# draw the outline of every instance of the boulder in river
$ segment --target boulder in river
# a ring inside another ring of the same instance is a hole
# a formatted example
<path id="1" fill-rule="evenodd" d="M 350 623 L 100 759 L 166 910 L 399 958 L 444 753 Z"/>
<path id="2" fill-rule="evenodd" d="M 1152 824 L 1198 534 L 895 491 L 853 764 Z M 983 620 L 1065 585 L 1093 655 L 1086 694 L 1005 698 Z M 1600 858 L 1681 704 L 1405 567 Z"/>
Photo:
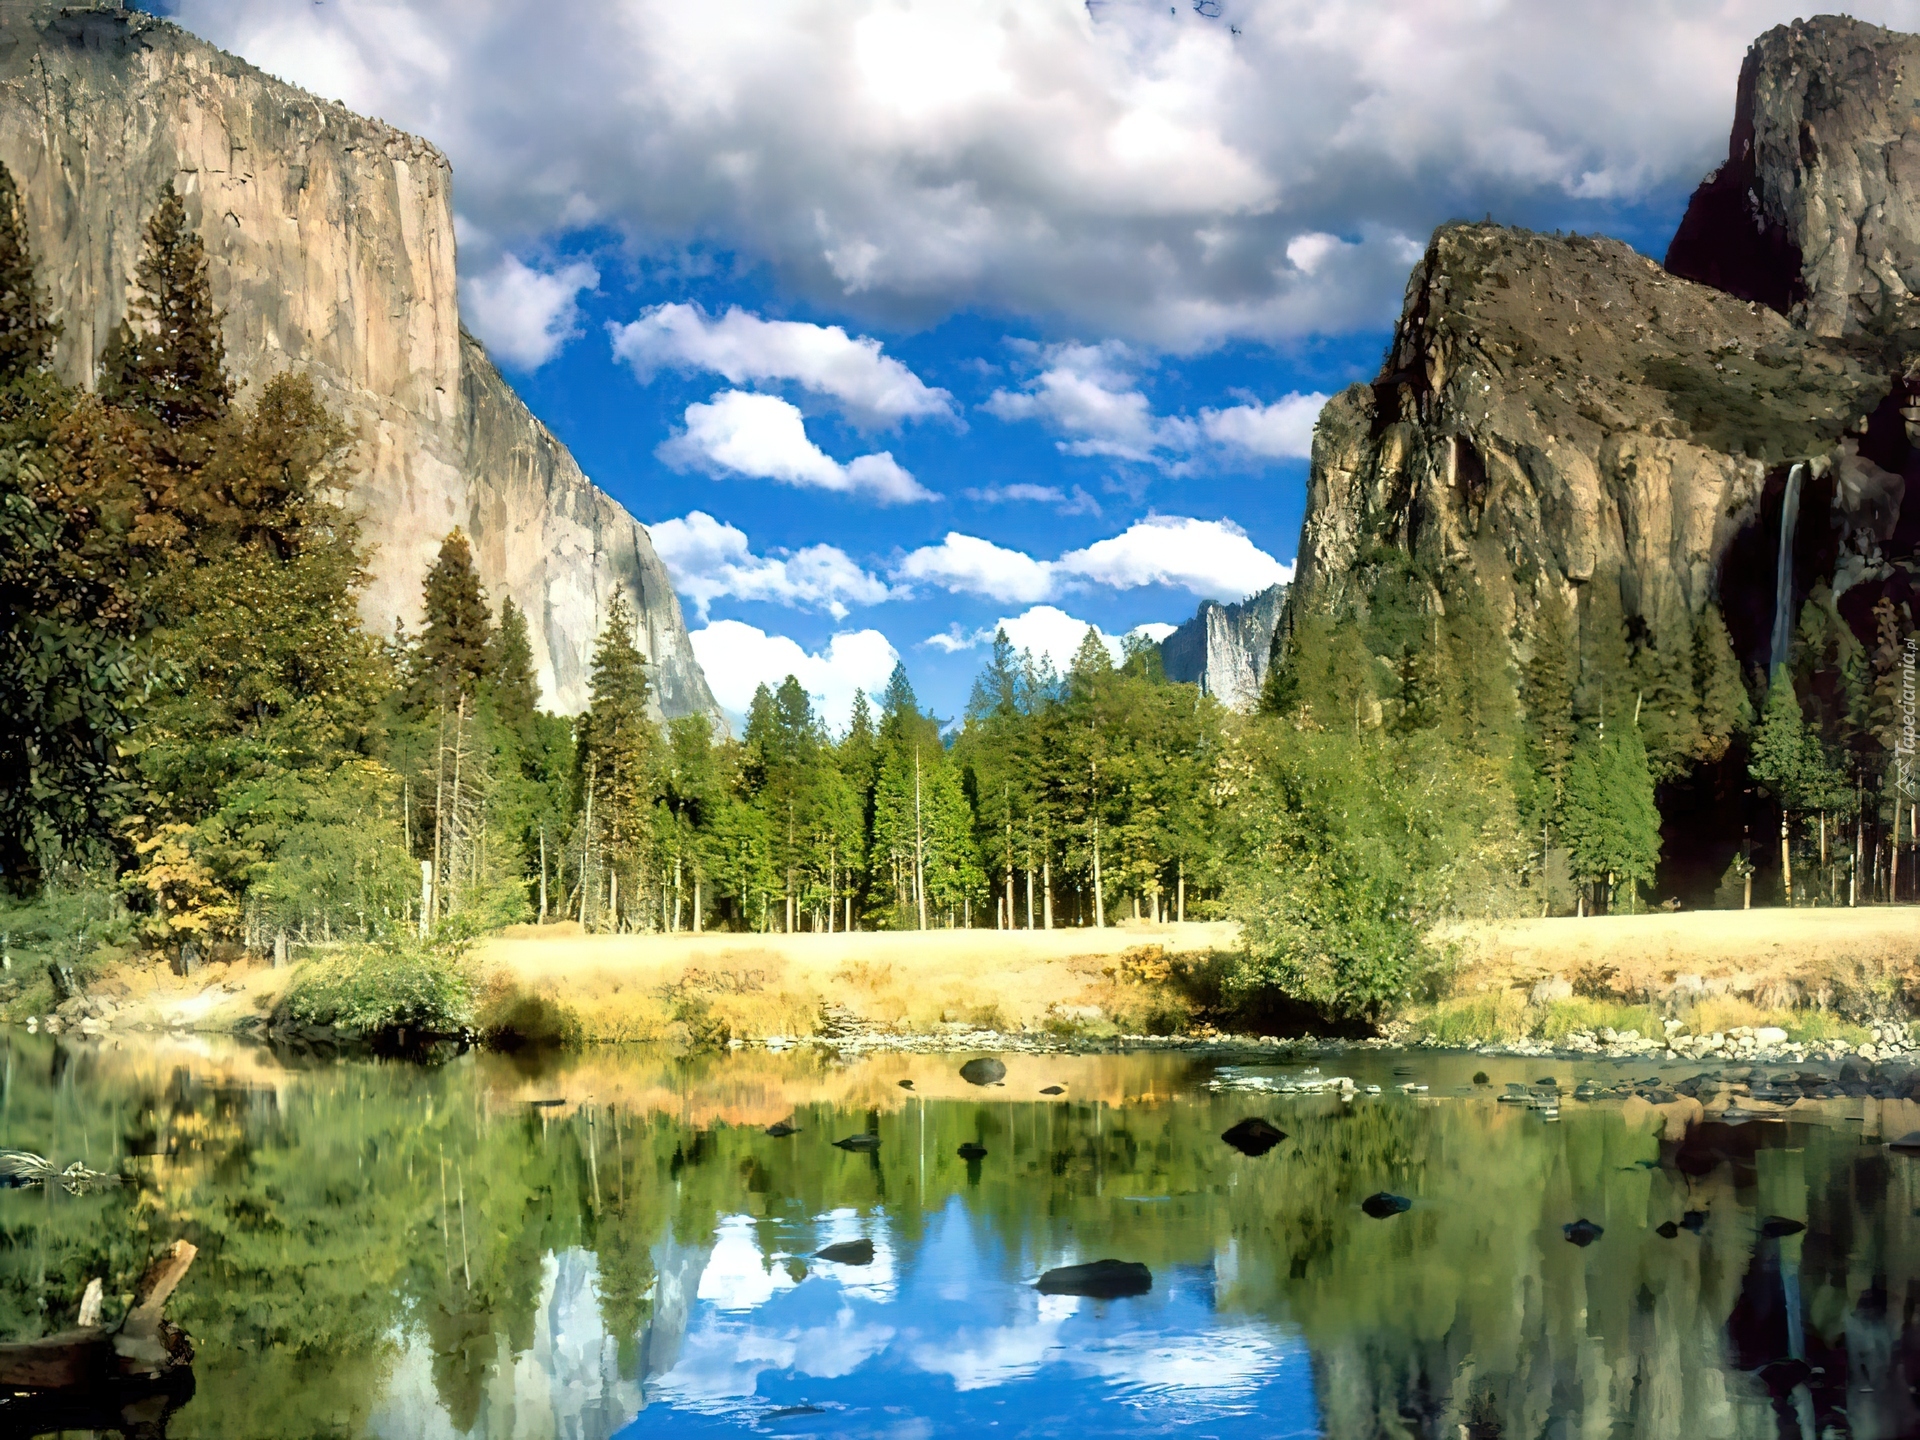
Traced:
<path id="1" fill-rule="evenodd" d="M 1912 1131 L 1890 1142 L 1887 1147 L 1895 1153 L 1911 1155 L 1920 1155 L 1920 1131 Z"/>
<path id="2" fill-rule="evenodd" d="M 830 1245 L 815 1253 L 813 1258 L 843 1265 L 864 1266 L 872 1264 L 874 1259 L 874 1247 L 869 1239 L 862 1238 Z"/>
<path id="3" fill-rule="evenodd" d="M 1582 1217 L 1563 1226 L 1563 1233 L 1568 1241 L 1578 1246 L 1585 1247 L 1591 1244 L 1605 1233 L 1603 1227 Z"/>
<path id="4" fill-rule="evenodd" d="M 800 1132 L 799 1128 L 783 1120 L 767 1127 L 764 1133 L 775 1138 L 784 1138 Z"/>
<path id="5" fill-rule="evenodd" d="M 915 1087 L 912 1079 L 902 1078 L 897 1083 L 900 1088 L 911 1090 Z"/>
<path id="6" fill-rule="evenodd" d="M 1698 1235 L 1702 1231 L 1708 1217 L 1705 1211 L 1689 1210 L 1684 1213 L 1680 1221 L 1680 1227 Z"/>
<path id="7" fill-rule="evenodd" d="M 1221 1139 L 1243 1154 L 1252 1157 L 1262 1156 L 1287 1138 L 1286 1134 L 1261 1117 L 1248 1117 L 1236 1123 L 1222 1134 Z"/>
<path id="8" fill-rule="evenodd" d="M 1361 1201 L 1361 1207 L 1364 1213 L 1373 1219 L 1385 1219 L 1407 1212 L 1411 1207 L 1411 1199 L 1386 1192 L 1378 1192 Z"/>
<path id="9" fill-rule="evenodd" d="M 1801 1221 L 1779 1216 L 1767 1216 L 1762 1223 L 1759 1231 L 1764 1237 L 1778 1239 L 1797 1234 L 1805 1230 L 1805 1224 Z"/>
<path id="10" fill-rule="evenodd" d="M 832 1142 L 837 1147 L 850 1152 L 869 1153 L 879 1150 L 880 1141 L 877 1135 L 862 1133 L 841 1138 Z"/>
<path id="11" fill-rule="evenodd" d="M 1089 1263 L 1055 1268 L 1044 1273 L 1038 1281 L 1038 1289 L 1044 1294 L 1062 1294 L 1104 1299 L 1147 1294 L 1152 1288 L 1151 1272 L 1145 1264 L 1111 1259 L 1103 1259 Z"/>
<path id="12" fill-rule="evenodd" d="M 1002 1061 L 992 1057 L 979 1057 L 965 1063 L 960 1070 L 961 1077 L 969 1083 L 978 1086 L 985 1086 L 1004 1082 L 1007 1069 Z"/>
<path id="13" fill-rule="evenodd" d="M 1041 1088 L 1039 1093 L 1043 1095 L 1054 1096 L 1065 1093 L 1065 1087 L 1057 1084 Z"/>
<path id="14" fill-rule="evenodd" d="M 962 1159 L 971 1162 L 983 1159 L 987 1156 L 988 1152 L 985 1147 L 975 1142 L 967 1142 L 960 1145 L 956 1153 Z"/>
<path id="15" fill-rule="evenodd" d="M 1656 1233 L 1663 1238 L 1670 1239 L 1676 1238 L 1680 1232 L 1680 1227 L 1675 1221 L 1667 1221 L 1656 1227 Z"/>

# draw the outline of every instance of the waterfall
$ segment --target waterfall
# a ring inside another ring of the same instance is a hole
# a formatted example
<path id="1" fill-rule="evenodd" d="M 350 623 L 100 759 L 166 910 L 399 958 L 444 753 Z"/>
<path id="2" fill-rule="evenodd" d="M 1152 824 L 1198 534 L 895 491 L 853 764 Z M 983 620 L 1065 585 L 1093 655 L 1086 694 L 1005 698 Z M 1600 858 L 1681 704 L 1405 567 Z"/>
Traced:
<path id="1" fill-rule="evenodd" d="M 1791 466 L 1784 491 L 1777 562 L 1775 611 L 1771 642 L 1770 671 L 1788 662 L 1792 634 L 1793 546 L 1798 514 L 1803 463 L 1797 462 Z"/>

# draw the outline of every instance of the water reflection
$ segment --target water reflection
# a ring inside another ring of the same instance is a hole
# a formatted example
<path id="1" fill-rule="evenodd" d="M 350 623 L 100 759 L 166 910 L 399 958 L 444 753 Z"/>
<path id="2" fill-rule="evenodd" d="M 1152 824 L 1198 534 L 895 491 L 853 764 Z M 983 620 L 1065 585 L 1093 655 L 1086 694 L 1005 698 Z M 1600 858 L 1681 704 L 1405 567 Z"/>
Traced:
<path id="1" fill-rule="evenodd" d="M 198 1395 L 169 1422 L 173 1437 L 379 1436 L 386 1440 L 640 1435 L 1119 1434 L 1410 1436 L 1894 1436 L 1920 1433 L 1915 1166 L 1879 1142 L 1920 1126 L 1920 1106 L 1871 1096 L 1779 1103 L 1739 1090 L 1671 1141 L 1644 1101 L 1566 1100 L 1556 1111 L 1497 1102 L 1508 1082 L 1538 1089 L 1540 1064 L 1417 1060 L 1426 1093 L 1397 1091 L 1407 1059 L 1352 1058 L 1359 1094 L 1212 1093 L 1207 1064 L 1168 1057 L 1010 1058 L 1005 1087 L 967 1086 L 954 1060 L 894 1057 L 843 1067 L 805 1056 L 689 1060 L 637 1052 L 597 1054 L 544 1071 L 479 1058 L 431 1072 L 390 1065 L 286 1069 L 254 1050 L 86 1047 L 15 1036 L 0 1070 L 0 1144 L 128 1173 L 136 1183 L 104 1193 L 0 1191 L 0 1325 L 17 1337 L 60 1329 L 93 1274 L 123 1290 L 151 1248 L 184 1233 L 202 1249 L 175 1313 L 199 1342 Z M 1148 1295 L 1107 1301 L 1039 1293 L 1043 1269 L 1111 1256 L 1151 1267 Z M 1254 1115 L 1288 1135 L 1265 1154 L 1245 1155 L 1219 1136 Z M 1372 1219 L 1360 1202 L 1383 1191 L 1412 1202 Z M 1620 1076 L 1600 1066 L 1556 1077 L 1561 1089 Z M 1604 1228 L 1586 1248 L 1563 1238 L 1576 1217 Z M 871 1154 L 833 1148 L 851 1133 L 879 1137 Z"/>

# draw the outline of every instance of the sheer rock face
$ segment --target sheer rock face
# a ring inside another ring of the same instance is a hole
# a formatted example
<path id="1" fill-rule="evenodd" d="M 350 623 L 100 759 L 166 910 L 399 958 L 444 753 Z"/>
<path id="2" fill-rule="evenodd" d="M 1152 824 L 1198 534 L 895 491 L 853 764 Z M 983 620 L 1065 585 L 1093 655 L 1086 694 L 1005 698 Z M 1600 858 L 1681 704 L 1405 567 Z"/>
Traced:
<path id="1" fill-rule="evenodd" d="M 1814 334 L 1831 336 L 1912 324 L 1913 291 L 1920 286 L 1920 39 L 1836 15 L 1775 27 L 1749 50 L 1741 73 L 1728 158 L 1697 190 L 1667 256 L 1669 270 L 1780 309 Z"/>
<path id="2" fill-rule="evenodd" d="M 1729 160 L 1698 189 L 1663 269 L 1611 239 L 1545 236 L 1488 225 L 1443 226 L 1413 273 L 1391 351 L 1377 380 L 1335 396 L 1319 418 L 1293 605 L 1364 602 L 1376 547 L 1401 547 L 1432 566 L 1470 566 L 1525 650 L 1528 613 L 1547 590 L 1618 580 L 1628 617 L 1654 632 L 1718 599 L 1745 662 L 1764 660 L 1785 478 L 1796 461 L 1808 467 L 1795 548 L 1795 604 L 1822 580 L 1857 634 L 1871 634 L 1870 608 L 1879 596 L 1920 604 L 1920 312 L 1909 296 L 1920 271 L 1920 39 L 1830 16 L 1769 31 L 1749 53 L 1740 84 Z"/>
<path id="3" fill-rule="evenodd" d="M 1249 712 L 1258 702 L 1268 667 L 1273 636 L 1285 602 L 1287 586 L 1276 585 L 1236 603 L 1204 602 L 1194 616 L 1161 642 L 1162 659 L 1168 677 L 1177 682 L 1194 683 L 1232 709 Z"/>
<path id="4" fill-rule="evenodd" d="M 566 712 L 584 707 L 593 642 L 617 586 L 632 597 L 664 714 L 719 714 L 689 644 L 677 599 L 643 527 L 583 475 L 567 450 L 534 418 L 459 324 L 449 164 L 430 144 L 278 82 L 165 22 L 115 9 L 85 12 L 0 0 L 0 155 L 20 183 L 41 282 L 63 326 L 56 357 L 63 374 L 88 384 L 100 349 L 123 313 L 146 221 L 164 184 L 174 182 L 207 244 L 213 290 L 242 402 L 283 369 L 305 373 L 357 437 L 351 497 L 371 551 L 364 616 L 377 631 L 418 623 L 423 573 L 449 529 L 464 527 L 494 603 L 509 595 L 527 613 L 544 702 Z"/>

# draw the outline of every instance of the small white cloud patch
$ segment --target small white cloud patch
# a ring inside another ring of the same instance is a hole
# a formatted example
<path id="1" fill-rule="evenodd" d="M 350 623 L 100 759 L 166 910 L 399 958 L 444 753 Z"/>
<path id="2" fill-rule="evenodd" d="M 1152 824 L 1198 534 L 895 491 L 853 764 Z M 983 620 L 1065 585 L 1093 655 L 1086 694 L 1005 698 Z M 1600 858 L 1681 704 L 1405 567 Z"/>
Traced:
<path id="1" fill-rule="evenodd" d="M 579 333 L 578 295 L 599 284 L 599 273 L 592 263 L 580 259 L 550 271 L 537 270 L 508 253 L 490 272 L 461 281 L 462 312 L 472 330 L 488 347 L 491 353 L 522 369 L 538 369 Z"/>
<path id="2" fill-rule="evenodd" d="M 780 397 L 728 389 L 706 401 L 686 407 L 683 429 L 658 448 L 659 459 L 677 468 L 694 468 L 867 497 L 887 505 L 936 499 L 886 452 L 861 456 L 844 465 L 828 456 L 806 434 L 804 418 L 798 408 Z"/>
<path id="3" fill-rule="evenodd" d="M 742 622 L 722 619 L 690 633 L 693 649 L 715 697 L 723 708 L 735 714 L 745 714 L 760 683 L 776 688 L 789 674 L 797 677 L 829 724 L 843 730 L 849 719 L 855 690 L 881 691 L 900 657 L 885 635 L 875 629 L 841 632 L 819 652 L 809 652 L 788 636 L 774 635 Z"/>
<path id="4" fill-rule="evenodd" d="M 823 610 L 837 619 L 845 618 L 851 604 L 874 605 L 891 597 L 889 585 L 864 569 L 840 548 L 822 544 L 767 556 L 753 555 L 745 532 L 696 509 L 684 517 L 657 522 L 648 528 L 655 548 L 674 580 L 676 590 L 694 604 L 703 621 L 715 599 L 728 598 Z"/>

